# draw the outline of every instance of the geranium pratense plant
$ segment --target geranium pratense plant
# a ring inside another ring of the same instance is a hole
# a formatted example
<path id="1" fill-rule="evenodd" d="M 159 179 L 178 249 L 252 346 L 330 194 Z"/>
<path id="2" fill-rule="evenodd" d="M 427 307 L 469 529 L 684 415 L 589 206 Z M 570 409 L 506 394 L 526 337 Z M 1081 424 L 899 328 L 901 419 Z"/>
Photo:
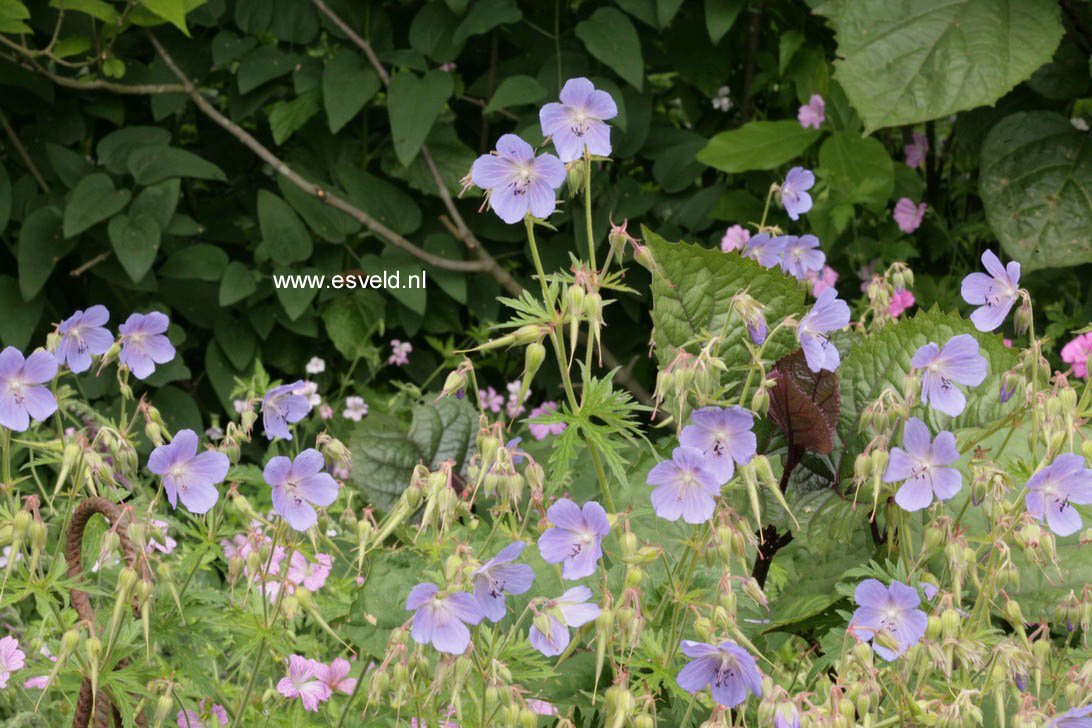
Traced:
<path id="1" fill-rule="evenodd" d="M 546 141 L 538 151 L 502 126 L 468 174 L 488 208 L 467 222 L 525 235 L 535 275 L 514 278 L 505 321 L 446 342 L 429 334 L 430 351 L 379 331 L 363 369 L 407 377 L 391 398 L 308 349 L 272 376 L 260 362 L 229 377 L 211 361 L 207 378 L 173 379 L 178 366 L 161 367 L 185 333 L 160 314 L 139 314 L 113 330 L 98 304 L 65 316 L 42 349 L 7 347 L 0 356 L 2 482 L 0 505 L 5 639 L 0 639 L 1 706 L 62 726 L 71 720 L 77 684 L 151 725 L 286 726 L 416 725 L 687 726 L 1080 725 L 1092 690 L 1088 566 L 1092 398 L 1073 347 L 1062 358 L 1073 371 L 1050 373 L 1046 340 L 1034 330 L 1030 296 L 1009 267 L 971 278 L 961 313 L 915 310 L 911 268 L 894 262 L 839 290 L 831 218 L 844 213 L 825 171 L 806 156 L 769 169 L 766 207 L 697 244 L 668 242 L 649 227 L 614 221 L 632 190 L 605 187 L 623 101 L 598 79 L 571 78 L 537 115 Z M 602 339 L 614 332 L 602 312 L 623 308 L 648 326 L 653 359 L 614 364 Z M 787 126 L 804 135 L 844 134 L 844 100 L 832 92 L 828 108 L 813 98 Z M 615 381 L 629 368 L 656 378 L 650 404 L 640 404 Z M 230 412 L 187 408 L 189 386 L 212 387 Z M 79 520 L 86 563 L 70 565 L 61 546 Z M 111 406 L 90 406 L 82 392 L 116 388 Z M 95 616 L 83 615 L 73 589 L 89 596 Z M 893 230 L 887 200 L 871 211 Z"/>

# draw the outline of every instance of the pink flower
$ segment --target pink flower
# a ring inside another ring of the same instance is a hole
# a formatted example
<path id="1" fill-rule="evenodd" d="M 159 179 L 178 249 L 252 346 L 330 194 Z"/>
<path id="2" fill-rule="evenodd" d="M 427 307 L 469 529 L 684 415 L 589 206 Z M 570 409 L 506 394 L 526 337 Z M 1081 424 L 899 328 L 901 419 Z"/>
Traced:
<path id="1" fill-rule="evenodd" d="M 165 554 L 169 554 L 173 551 L 177 544 L 175 540 L 167 535 L 169 526 L 165 521 L 152 519 L 151 524 L 157 533 L 149 536 L 146 548 L 147 553 L 151 553 L 153 549 L 161 552 Z M 162 538 L 163 544 L 156 540 L 156 537 Z"/>
<path id="2" fill-rule="evenodd" d="M 199 711 L 195 712 L 191 710 L 179 711 L 176 717 L 176 721 L 179 728 L 221 728 L 228 725 L 229 720 L 225 709 L 220 704 L 214 704 L 206 710 L 205 705 L 206 701 L 202 699 L 199 704 Z M 210 722 L 213 718 L 216 722 Z"/>
<path id="3" fill-rule="evenodd" d="M 507 389 L 509 393 L 506 408 L 506 412 L 509 418 L 515 418 L 524 412 L 525 408 L 523 404 L 530 395 L 529 391 L 525 392 L 522 401 L 517 402 L 522 385 L 521 379 L 517 379 L 507 384 Z"/>
<path id="4" fill-rule="evenodd" d="M 345 418 L 358 422 L 368 414 L 369 409 L 367 404 L 362 397 L 356 396 L 351 396 L 346 398 L 345 403 L 346 408 L 342 414 Z"/>
<path id="5" fill-rule="evenodd" d="M 413 351 L 412 343 L 406 342 L 402 342 L 395 338 L 391 343 L 392 354 L 388 359 L 388 363 L 392 365 L 401 366 L 408 364 L 408 354 Z"/>
<path id="6" fill-rule="evenodd" d="M 356 687 L 357 679 L 347 677 L 351 668 L 349 661 L 343 658 L 337 658 L 328 665 L 320 665 L 316 675 L 332 691 L 337 691 L 350 695 Z"/>
<path id="7" fill-rule="evenodd" d="M 1061 359 L 1072 366 L 1074 376 L 1084 379 L 1088 377 L 1087 366 L 1087 359 L 1092 352 L 1092 331 L 1076 337 L 1065 345 L 1061 351 Z"/>
<path id="8" fill-rule="evenodd" d="M 812 282 L 812 295 L 817 298 L 821 292 L 827 288 L 833 288 L 838 279 L 838 274 L 834 269 L 829 266 L 824 266 L 821 272 L 808 270 L 805 275 L 805 279 Z"/>
<path id="9" fill-rule="evenodd" d="M 290 655 L 288 665 L 288 676 L 280 680 L 277 685 L 277 691 L 286 698 L 292 698 L 299 697 L 305 710 L 317 712 L 319 704 L 329 699 L 331 695 L 331 690 L 320 678 L 316 679 L 320 668 L 326 667 L 312 659 L 307 659 L 298 655 Z"/>
<path id="10" fill-rule="evenodd" d="M 30 678 L 24 682 L 23 687 L 27 689 L 44 689 L 48 684 L 49 678 L 45 675 L 41 676 Z"/>
<path id="11" fill-rule="evenodd" d="M 925 160 L 926 155 L 929 149 L 928 139 L 923 135 L 919 133 L 913 133 L 913 143 L 905 145 L 904 149 L 906 164 L 913 168 L 917 168 L 921 166 Z"/>
<path id="12" fill-rule="evenodd" d="M 25 655 L 23 651 L 19 649 L 19 645 L 17 639 L 9 635 L 0 640 L 0 688 L 6 688 L 10 674 L 24 667 L 25 663 Z"/>
<path id="13" fill-rule="evenodd" d="M 810 98 L 808 104 L 800 107 L 798 113 L 798 120 L 803 128 L 811 127 L 817 129 L 819 128 L 825 119 L 825 104 L 823 98 L 818 94 L 813 94 Z"/>
<path id="14" fill-rule="evenodd" d="M 489 386 L 484 390 L 479 390 L 479 399 L 483 409 L 487 409 L 495 413 L 499 413 L 505 402 L 504 396 L 498 393 L 493 387 Z"/>
<path id="15" fill-rule="evenodd" d="M 894 209 L 893 216 L 899 228 L 906 233 L 911 233 L 917 229 L 920 225 L 927 207 L 926 203 L 923 202 L 916 206 L 909 198 L 904 197 L 899 200 Z"/>
<path id="16" fill-rule="evenodd" d="M 720 248 L 724 253 L 743 248 L 751 237 L 749 231 L 741 225 L 735 224 L 727 229 L 721 240 Z"/>
<path id="17" fill-rule="evenodd" d="M 1008 338 L 1003 338 L 1003 342 L 1004 346 L 1008 348 L 1012 348 L 1013 344 L 1012 340 Z"/>
<path id="18" fill-rule="evenodd" d="M 889 304 L 888 311 L 890 315 L 896 318 L 909 308 L 915 304 L 915 297 L 909 290 L 896 290 Z"/>
<path id="19" fill-rule="evenodd" d="M 291 557 L 287 578 L 296 584 L 303 584 L 310 592 L 315 592 L 323 587 L 331 571 L 332 560 L 329 555 L 320 553 L 315 556 L 315 562 L 309 562 L 301 552 L 294 551 Z"/>
<path id="20" fill-rule="evenodd" d="M 328 404 L 324 403 L 320 405 L 319 410 L 320 419 L 329 420 L 333 418 L 334 412 L 332 408 Z"/>
<path id="21" fill-rule="evenodd" d="M 568 426 L 564 423 L 545 424 L 531 423 L 528 426 L 531 434 L 536 440 L 540 441 L 550 435 L 560 435 Z M 557 410 L 558 404 L 554 401 L 545 401 L 540 406 L 531 410 L 530 417 L 538 417 Z"/>
<path id="22" fill-rule="evenodd" d="M 546 701 L 537 699 L 527 699 L 527 705 L 532 711 L 538 715 L 544 715 L 548 716 L 556 714 L 556 708 L 550 703 Z"/>

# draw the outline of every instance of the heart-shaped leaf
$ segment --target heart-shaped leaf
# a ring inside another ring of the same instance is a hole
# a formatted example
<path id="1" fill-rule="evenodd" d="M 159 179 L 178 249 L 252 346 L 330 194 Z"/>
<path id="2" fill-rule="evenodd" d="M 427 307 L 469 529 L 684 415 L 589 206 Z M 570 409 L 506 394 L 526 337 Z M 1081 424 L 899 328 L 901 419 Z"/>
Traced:
<path id="1" fill-rule="evenodd" d="M 142 279 L 150 269 L 156 257 L 160 242 L 160 228 L 155 218 L 145 212 L 131 215 L 122 214 L 114 217 L 108 226 L 108 235 L 119 262 L 134 282 Z"/>
<path id="2" fill-rule="evenodd" d="M 109 175 L 100 172 L 85 176 L 76 186 L 68 200 L 64 211 L 63 232 L 65 237 L 73 237 L 121 211 L 130 200 L 131 195 L 128 190 L 116 190 L 113 181 Z"/>
<path id="3" fill-rule="evenodd" d="M 828 455 L 833 449 L 840 408 L 838 380 L 834 373 L 824 370 L 813 372 L 808 366 L 802 349 L 781 358 L 776 364 L 771 374 L 776 383 L 771 393 L 769 415 L 785 432 L 790 448 L 802 448 Z"/>
<path id="4" fill-rule="evenodd" d="M 395 152 L 403 166 L 412 162 L 428 135 L 429 131 L 454 89 L 452 74 L 434 69 L 419 79 L 411 72 L 396 73 L 392 78 L 388 90 L 388 108 Z"/>

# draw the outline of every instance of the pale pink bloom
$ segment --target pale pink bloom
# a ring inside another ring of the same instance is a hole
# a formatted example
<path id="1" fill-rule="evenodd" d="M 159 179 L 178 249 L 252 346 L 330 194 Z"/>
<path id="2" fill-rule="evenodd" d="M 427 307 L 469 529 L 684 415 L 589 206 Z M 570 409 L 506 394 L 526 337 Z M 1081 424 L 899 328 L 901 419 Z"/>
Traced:
<path id="1" fill-rule="evenodd" d="M 349 661 L 343 658 L 337 658 L 328 665 L 319 665 L 317 676 L 332 692 L 336 691 L 346 694 L 352 694 L 358 680 L 347 677 L 351 668 Z"/>
<path id="2" fill-rule="evenodd" d="M 805 274 L 805 279 L 812 282 L 812 287 L 811 292 L 814 297 L 818 297 L 823 290 L 834 287 L 838 279 L 838 274 L 834 269 L 829 266 L 824 266 L 821 272 L 812 270 L 808 270 Z"/>
<path id="3" fill-rule="evenodd" d="M 533 423 L 529 423 L 528 427 L 533 437 L 539 441 L 550 435 L 560 435 L 567 427 L 565 423 L 543 424 Z M 554 401 L 545 401 L 540 406 L 531 410 L 530 417 L 538 417 L 544 415 L 556 410 L 559 405 Z"/>
<path id="4" fill-rule="evenodd" d="M 888 311 L 891 316 L 898 318 L 902 313 L 915 304 L 915 296 L 908 290 L 896 290 L 889 304 Z"/>
<path id="5" fill-rule="evenodd" d="M 367 404 L 362 397 L 356 396 L 351 396 L 346 398 L 345 403 L 345 409 L 341 415 L 347 419 L 359 422 L 362 418 L 368 414 L 369 409 Z"/>
<path id="6" fill-rule="evenodd" d="M 308 561 L 300 551 L 294 551 L 291 557 L 289 569 L 287 575 L 288 579 L 297 584 L 301 584 L 313 593 L 323 587 L 331 571 L 332 559 L 329 555 L 320 553 L 316 554 L 314 562 Z"/>
<path id="7" fill-rule="evenodd" d="M 411 342 L 402 342 L 395 338 L 391 343 L 392 354 L 388 359 L 388 363 L 397 366 L 403 366 L 408 364 L 408 354 L 412 352 L 413 348 Z"/>
<path id="8" fill-rule="evenodd" d="M 527 702 L 527 706 L 538 715 L 543 715 L 548 716 L 556 714 L 556 708 L 550 703 L 546 701 L 537 699 L 529 699 Z"/>
<path id="9" fill-rule="evenodd" d="M 23 651 L 19 649 L 18 641 L 13 637 L 9 635 L 0 640 L 0 688 L 6 688 L 10 674 L 24 667 L 25 663 L 25 655 Z"/>
<path id="10" fill-rule="evenodd" d="M 324 360 L 314 355 L 308 362 L 305 367 L 306 374 L 318 374 L 324 372 L 326 366 Z"/>
<path id="11" fill-rule="evenodd" d="M 348 480 L 351 474 L 351 470 L 350 467 L 341 463 L 335 463 L 333 467 L 333 474 L 335 478 L 342 480 Z"/>
<path id="12" fill-rule="evenodd" d="M 448 72 L 452 72 L 457 68 L 456 63 L 452 62 L 447 62 L 442 64 L 437 68 L 441 71 Z"/>
<path id="13" fill-rule="evenodd" d="M 522 384 L 521 379 L 517 379 L 507 384 L 507 389 L 509 393 L 506 408 L 506 412 L 509 418 L 514 418 L 526 411 L 523 403 L 527 400 L 530 395 L 530 391 L 525 392 L 522 401 L 517 402 Z"/>
<path id="14" fill-rule="evenodd" d="M 365 580 L 363 576 L 358 575 L 354 580 L 357 586 L 363 586 L 365 582 Z"/>
<path id="15" fill-rule="evenodd" d="M 905 145 L 904 149 L 906 164 L 913 168 L 918 168 L 924 163 L 929 146 L 927 137 L 919 133 L 912 134 L 913 143 Z"/>
<path id="16" fill-rule="evenodd" d="M 332 408 L 328 404 L 324 403 L 320 405 L 318 410 L 320 418 L 324 420 L 329 420 L 333 418 L 334 412 Z"/>
<path id="17" fill-rule="evenodd" d="M 176 721 L 179 728 L 221 728 L 228 725 L 229 721 L 226 711 L 220 704 L 213 704 L 206 713 L 204 698 L 199 703 L 199 711 L 197 712 L 191 710 L 179 711 L 176 717 Z M 215 719 L 214 723 L 209 722 L 200 716 L 206 715 L 211 719 Z"/>
<path id="18" fill-rule="evenodd" d="M 164 521 L 153 519 L 151 523 L 157 533 L 149 535 L 148 542 L 146 546 L 146 552 L 150 554 L 153 549 L 169 555 L 178 543 L 168 535 L 168 531 L 169 525 Z M 164 542 L 162 543 L 156 540 L 158 536 Z"/>
<path id="19" fill-rule="evenodd" d="M 504 396 L 499 394 L 491 385 L 484 390 L 479 390 L 479 399 L 483 409 L 487 409 L 494 413 L 499 413 L 505 402 Z"/>
<path id="20" fill-rule="evenodd" d="M 1086 379 L 1088 375 L 1087 368 L 1087 359 L 1092 352 L 1092 331 L 1076 337 L 1065 345 L 1060 352 L 1062 360 L 1072 365 L 1073 375 L 1079 378 Z"/>
<path id="21" fill-rule="evenodd" d="M 729 252 L 743 248 L 749 240 L 751 236 L 749 231 L 741 225 L 735 224 L 727 229 L 721 240 L 720 247 L 723 252 Z"/>
<path id="22" fill-rule="evenodd" d="M 920 225 L 927 207 L 926 203 L 923 202 L 916 206 L 909 198 L 904 197 L 899 200 L 894 209 L 893 216 L 899 228 L 904 232 L 909 234 L 915 231 Z"/>
<path id="23" fill-rule="evenodd" d="M 813 94 L 807 104 L 800 107 L 798 113 L 798 120 L 803 128 L 813 127 L 818 130 L 825 119 L 825 104 L 823 98 L 818 94 Z"/>
<path id="24" fill-rule="evenodd" d="M 331 695 L 331 689 L 317 677 L 319 668 L 324 666 L 312 659 L 308 659 L 298 655 L 290 655 L 288 663 L 288 676 L 281 679 L 277 685 L 277 691 L 286 698 L 294 698 L 299 697 L 305 710 L 317 712 L 319 704 L 329 699 Z"/>
<path id="25" fill-rule="evenodd" d="M 252 403 L 248 400 L 245 399 L 233 400 L 233 407 L 237 414 L 242 414 L 251 411 L 253 407 Z"/>
<path id="26" fill-rule="evenodd" d="M 27 689 L 43 689 L 48 686 L 49 679 L 47 675 L 29 678 L 24 682 L 23 687 Z"/>
<path id="27" fill-rule="evenodd" d="M 1013 344 L 1012 340 L 1008 338 L 1003 338 L 1003 342 L 1004 346 L 1008 348 L 1012 348 Z"/>

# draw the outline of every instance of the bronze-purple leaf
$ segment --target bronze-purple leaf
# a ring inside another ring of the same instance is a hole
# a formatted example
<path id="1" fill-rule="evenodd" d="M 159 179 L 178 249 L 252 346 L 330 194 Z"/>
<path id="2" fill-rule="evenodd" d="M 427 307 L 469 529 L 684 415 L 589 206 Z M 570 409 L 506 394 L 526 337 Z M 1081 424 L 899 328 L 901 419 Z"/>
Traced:
<path id="1" fill-rule="evenodd" d="M 811 450 L 820 454 L 828 454 L 834 449 L 834 437 L 840 409 L 838 381 L 834 373 L 824 370 L 814 372 L 808 367 L 802 349 L 782 357 L 776 364 L 771 375 L 776 382 L 771 394 L 769 415 L 785 431 L 790 449 L 801 448 Z"/>

